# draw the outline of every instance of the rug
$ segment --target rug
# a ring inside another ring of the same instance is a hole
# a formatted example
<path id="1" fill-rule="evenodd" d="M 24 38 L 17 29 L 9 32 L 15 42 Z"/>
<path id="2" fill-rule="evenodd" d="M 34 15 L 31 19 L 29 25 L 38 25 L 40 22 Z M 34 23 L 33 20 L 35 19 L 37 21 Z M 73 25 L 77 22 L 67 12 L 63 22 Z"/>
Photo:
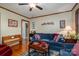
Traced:
<path id="1" fill-rule="evenodd" d="M 30 56 L 43 56 L 43 54 L 36 52 L 38 51 L 31 50 L 30 52 Z M 50 50 L 50 56 L 59 56 L 59 52 L 54 50 Z M 25 52 L 25 53 L 21 55 L 23 56 L 29 56 L 28 53 L 29 52 Z"/>

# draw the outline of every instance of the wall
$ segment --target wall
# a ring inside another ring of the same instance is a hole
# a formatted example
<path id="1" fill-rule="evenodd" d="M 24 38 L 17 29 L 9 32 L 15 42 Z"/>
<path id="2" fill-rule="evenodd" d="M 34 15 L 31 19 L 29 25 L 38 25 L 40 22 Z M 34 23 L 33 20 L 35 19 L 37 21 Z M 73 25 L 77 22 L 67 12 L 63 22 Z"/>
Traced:
<path id="1" fill-rule="evenodd" d="M 72 26 L 74 30 L 76 30 L 75 23 L 75 13 L 78 8 L 79 8 L 79 3 L 72 12 Z"/>
<path id="2" fill-rule="evenodd" d="M 60 20 L 65 20 L 66 22 L 66 26 L 71 26 L 72 24 L 72 12 L 64 12 L 66 13 L 57 14 L 49 16 L 42 17 L 31 19 L 31 27 L 30 25 L 31 30 L 36 30 L 36 32 L 43 33 L 50 33 L 59 32 L 63 29 L 60 29 Z M 40 25 L 45 22 L 54 22 L 54 25 Z M 32 22 L 36 23 L 35 24 L 35 29 L 32 29 Z"/>
<path id="3" fill-rule="evenodd" d="M 1 38 L 3 36 L 10 35 L 21 34 L 21 19 L 28 20 L 30 19 L 26 19 L 26 18 L 13 13 L 8 11 L 1 8 L 0 7 L 1 19 Z M 19 21 L 18 22 L 18 27 L 8 27 L 8 19 L 11 19 Z"/>

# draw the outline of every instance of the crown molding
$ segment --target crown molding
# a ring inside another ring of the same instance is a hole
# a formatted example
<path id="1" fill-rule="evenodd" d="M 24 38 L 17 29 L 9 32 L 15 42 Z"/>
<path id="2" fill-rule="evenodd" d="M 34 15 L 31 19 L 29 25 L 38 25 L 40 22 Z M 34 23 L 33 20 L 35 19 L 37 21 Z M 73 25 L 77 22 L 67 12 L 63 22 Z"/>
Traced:
<path id="1" fill-rule="evenodd" d="M 53 15 L 59 14 L 72 11 L 73 10 L 68 10 L 70 11 L 65 11 L 56 13 L 52 13 L 50 14 L 44 15 L 33 17 L 30 18 L 30 19 L 42 17 Z"/>
<path id="2" fill-rule="evenodd" d="M 31 19 L 29 17 L 25 16 L 13 11 L 4 7 L 0 6 L 0 8 L 1 8 L 13 13 L 26 18 Z"/>
<path id="3" fill-rule="evenodd" d="M 71 10 L 72 12 L 78 4 L 79 3 L 75 3 L 75 4 Z"/>
<path id="4" fill-rule="evenodd" d="M 48 16 L 52 15 L 59 14 L 67 12 L 73 11 L 78 4 L 79 3 L 75 3 L 75 4 L 71 10 L 67 11 L 60 12 L 56 13 L 52 13 L 50 14 L 44 15 L 33 17 L 30 18 L 30 19 L 42 17 Z"/>
<path id="5" fill-rule="evenodd" d="M 1 8 L 11 12 L 21 16 L 26 18 L 29 19 L 37 18 L 42 17 L 48 16 L 52 15 L 59 14 L 67 12 L 73 11 L 78 4 L 79 3 L 75 3 L 75 4 L 71 10 L 67 11 L 60 12 L 56 13 L 53 13 L 45 15 L 38 16 L 32 17 L 28 17 L 18 13 L 13 11 L 1 6 L 0 7 Z"/>

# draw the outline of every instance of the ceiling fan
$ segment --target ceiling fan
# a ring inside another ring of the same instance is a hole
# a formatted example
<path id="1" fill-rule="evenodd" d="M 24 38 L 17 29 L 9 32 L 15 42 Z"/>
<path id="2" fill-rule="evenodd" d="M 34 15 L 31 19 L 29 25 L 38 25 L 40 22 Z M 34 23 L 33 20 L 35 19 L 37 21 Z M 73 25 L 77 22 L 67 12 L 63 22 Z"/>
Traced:
<path id="1" fill-rule="evenodd" d="M 40 10 L 43 10 L 43 8 L 34 3 L 19 3 L 19 5 L 29 5 L 30 7 L 29 11 L 33 11 L 31 10 L 36 7 L 37 8 Z"/>

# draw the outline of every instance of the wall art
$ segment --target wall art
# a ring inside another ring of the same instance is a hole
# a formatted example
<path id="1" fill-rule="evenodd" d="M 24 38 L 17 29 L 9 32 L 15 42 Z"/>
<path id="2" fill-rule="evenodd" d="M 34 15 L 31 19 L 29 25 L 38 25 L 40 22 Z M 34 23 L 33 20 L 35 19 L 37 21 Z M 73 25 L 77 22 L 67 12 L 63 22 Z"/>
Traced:
<path id="1" fill-rule="evenodd" d="M 18 27 L 18 21 L 16 20 L 8 19 L 8 26 L 11 27 Z"/>
<path id="2" fill-rule="evenodd" d="M 60 20 L 60 28 L 65 28 L 65 20 Z"/>

